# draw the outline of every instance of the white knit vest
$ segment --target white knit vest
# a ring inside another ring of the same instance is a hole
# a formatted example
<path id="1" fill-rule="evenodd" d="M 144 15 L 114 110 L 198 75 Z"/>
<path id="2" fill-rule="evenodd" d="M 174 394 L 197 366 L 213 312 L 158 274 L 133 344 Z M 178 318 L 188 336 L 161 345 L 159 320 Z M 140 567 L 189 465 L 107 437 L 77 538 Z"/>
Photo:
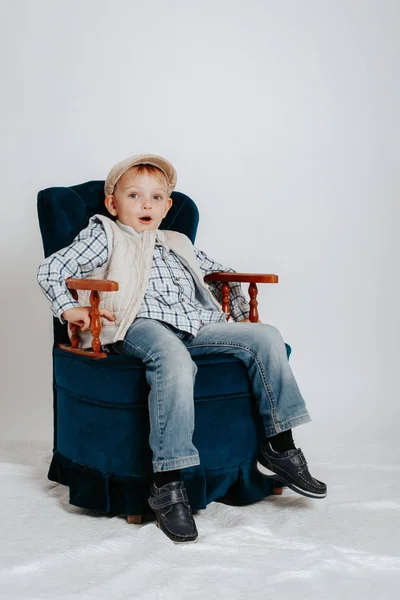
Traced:
<path id="1" fill-rule="evenodd" d="M 86 279 L 97 279 L 114 280 L 118 282 L 120 289 L 116 292 L 100 292 L 100 307 L 109 310 L 115 317 L 114 323 L 102 317 L 102 329 L 100 337 L 102 345 L 110 344 L 123 339 L 129 327 L 136 317 L 145 295 L 152 265 L 157 230 L 146 231 L 137 236 L 130 235 L 124 231 L 109 218 L 101 215 L 94 216 L 102 222 L 107 236 L 108 250 L 108 259 L 106 264 L 92 272 Z M 162 230 L 170 250 L 177 254 L 183 264 L 190 270 L 196 285 L 196 296 L 205 308 L 210 309 L 221 308 L 203 281 L 203 275 L 197 261 L 191 241 L 183 234 L 174 231 Z M 91 347 L 92 335 L 88 332 L 79 333 L 81 349 Z M 89 306 L 90 291 L 80 291 L 78 301 L 81 306 Z"/>

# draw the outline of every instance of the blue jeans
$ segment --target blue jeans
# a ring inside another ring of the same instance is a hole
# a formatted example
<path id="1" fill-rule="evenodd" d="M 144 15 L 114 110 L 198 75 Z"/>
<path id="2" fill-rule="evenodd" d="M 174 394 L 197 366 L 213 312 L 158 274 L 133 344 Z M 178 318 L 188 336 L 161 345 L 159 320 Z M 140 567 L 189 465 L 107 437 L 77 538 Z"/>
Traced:
<path id="1" fill-rule="evenodd" d="M 123 341 L 114 344 L 115 351 L 125 356 L 131 356 L 142 360 L 146 368 L 146 376 L 150 389 L 149 397 L 150 435 L 149 441 L 153 456 L 153 471 L 158 472 L 184 468 L 200 464 L 198 452 L 192 441 L 194 426 L 194 384 L 197 367 L 192 358 L 197 356 L 215 354 L 230 354 L 241 360 L 248 369 L 249 376 L 267 438 L 311 420 L 287 359 L 286 347 L 279 331 L 271 325 L 256 323 L 215 323 L 202 326 L 196 337 L 177 330 L 162 322 L 146 318 L 137 318 L 130 327 Z"/>

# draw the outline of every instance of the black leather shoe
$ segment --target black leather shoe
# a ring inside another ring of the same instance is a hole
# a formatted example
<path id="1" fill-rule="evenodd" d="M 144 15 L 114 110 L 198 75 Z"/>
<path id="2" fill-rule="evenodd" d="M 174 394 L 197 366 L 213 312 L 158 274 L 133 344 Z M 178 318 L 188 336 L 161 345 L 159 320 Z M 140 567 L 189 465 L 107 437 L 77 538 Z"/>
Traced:
<path id="1" fill-rule="evenodd" d="M 307 462 L 301 449 L 291 449 L 283 453 L 278 453 L 273 450 L 267 439 L 262 446 L 257 461 L 257 468 L 259 472 L 268 477 L 273 477 L 279 480 L 288 487 L 301 495 L 313 498 L 324 498 L 327 494 L 327 488 L 326 484 L 312 477 L 307 466 Z"/>
<path id="2" fill-rule="evenodd" d="M 195 522 L 193 518 L 184 484 L 180 481 L 167 484 L 159 488 L 153 483 L 151 491 L 151 495 L 148 501 L 150 506 L 156 515 L 158 527 L 175 543 L 185 543 L 197 541 L 198 533 Z"/>

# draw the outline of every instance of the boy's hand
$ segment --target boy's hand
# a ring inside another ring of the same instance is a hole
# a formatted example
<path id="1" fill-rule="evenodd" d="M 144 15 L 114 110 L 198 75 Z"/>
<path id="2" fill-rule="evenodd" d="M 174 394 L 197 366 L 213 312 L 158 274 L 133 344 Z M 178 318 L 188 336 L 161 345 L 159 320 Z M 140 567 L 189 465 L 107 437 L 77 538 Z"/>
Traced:
<path id="1" fill-rule="evenodd" d="M 71 324 L 79 327 L 82 332 L 87 331 L 90 327 L 90 307 L 78 307 L 68 309 L 62 313 L 62 317 Z M 107 310 L 99 307 L 100 316 L 104 317 L 110 321 L 114 321 L 115 317 Z"/>

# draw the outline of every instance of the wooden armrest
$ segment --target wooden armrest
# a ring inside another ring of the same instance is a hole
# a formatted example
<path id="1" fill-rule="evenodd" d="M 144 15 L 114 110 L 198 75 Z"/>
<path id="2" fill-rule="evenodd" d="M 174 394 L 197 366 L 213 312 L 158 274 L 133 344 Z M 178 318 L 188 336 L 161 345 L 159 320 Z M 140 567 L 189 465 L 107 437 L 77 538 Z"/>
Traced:
<path id="1" fill-rule="evenodd" d="M 249 282 L 249 287 L 248 289 L 250 297 L 249 306 L 250 304 L 250 309 L 249 320 L 252 322 L 258 322 L 259 318 L 258 311 L 257 293 L 258 295 L 257 283 L 278 283 L 279 277 L 274 274 L 263 274 L 220 272 L 216 272 L 204 277 L 204 282 L 218 281 L 222 282 L 222 309 L 227 315 L 227 319 L 229 319 L 230 313 L 230 282 Z"/>
<path id="2" fill-rule="evenodd" d="M 118 291 L 119 287 L 118 282 L 109 280 L 82 279 L 74 278 L 67 278 L 66 284 L 74 299 L 78 300 L 78 294 L 77 290 L 86 290 L 90 291 L 90 319 L 91 317 L 90 330 L 93 338 L 92 343 L 92 351 L 79 349 L 79 326 L 70 323 L 71 337 L 71 345 L 61 344 L 58 347 L 73 353 L 83 355 L 92 358 L 106 358 L 107 354 L 101 351 L 101 344 L 100 340 L 101 324 L 99 309 L 99 303 L 100 301 L 99 292 L 107 292 Z"/>
<path id="3" fill-rule="evenodd" d="M 217 272 L 205 276 L 204 281 L 208 282 L 210 281 L 233 282 L 263 283 L 278 283 L 279 280 L 278 275 L 272 274 L 265 274 L 243 273 L 235 273 Z"/>
<path id="4" fill-rule="evenodd" d="M 119 290 L 118 282 L 109 280 L 83 279 L 72 278 L 68 278 L 66 281 L 67 288 L 71 290 L 86 290 L 106 292 L 117 291 Z"/>

